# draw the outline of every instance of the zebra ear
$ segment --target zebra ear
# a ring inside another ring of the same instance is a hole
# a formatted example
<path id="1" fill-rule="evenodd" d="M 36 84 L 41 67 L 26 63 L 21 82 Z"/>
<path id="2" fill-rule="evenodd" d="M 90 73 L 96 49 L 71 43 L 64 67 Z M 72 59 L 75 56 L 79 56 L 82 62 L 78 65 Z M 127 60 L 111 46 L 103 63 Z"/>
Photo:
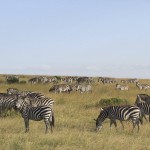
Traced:
<path id="1" fill-rule="evenodd" d="M 101 108 L 101 112 L 102 111 L 105 109 Z"/>

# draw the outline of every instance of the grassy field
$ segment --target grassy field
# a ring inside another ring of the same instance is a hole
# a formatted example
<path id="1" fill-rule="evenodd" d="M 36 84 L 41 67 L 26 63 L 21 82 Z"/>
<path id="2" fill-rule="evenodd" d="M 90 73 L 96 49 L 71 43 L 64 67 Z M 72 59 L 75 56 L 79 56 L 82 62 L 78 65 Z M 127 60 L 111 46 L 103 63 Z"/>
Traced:
<path id="1" fill-rule="evenodd" d="M 50 84 L 43 85 L 43 84 L 32 85 L 30 84 L 7 84 L 3 83 L 5 77 L 1 75 L 0 80 L 1 84 L 0 85 L 1 92 L 6 92 L 6 89 L 11 87 L 16 88 L 20 90 L 28 90 L 40 92 L 47 96 L 52 98 L 55 102 L 54 106 L 55 118 L 55 125 L 54 132 L 52 133 L 45 134 L 45 126 L 43 121 L 38 122 L 30 121 L 30 129 L 29 133 L 24 133 L 24 122 L 20 114 L 12 114 L 12 115 L 1 119 L 0 126 L 0 150 L 33 150 L 31 149 L 40 150 L 93 150 L 101 149 L 106 150 L 123 150 L 127 149 L 134 150 L 149 150 L 150 148 L 149 135 L 150 137 L 150 125 L 145 120 L 143 126 L 140 126 L 140 131 L 137 133 L 137 129 L 132 132 L 132 122 L 124 122 L 125 128 L 123 131 L 119 122 L 117 122 L 118 126 L 117 131 L 114 126 L 111 130 L 109 127 L 109 120 L 105 120 L 103 125 L 103 129 L 99 132 L 95 132 L 95 123 L 94 118 L 96 119 L 100 112 L 100 107 L 96 107 L 97 102 L 104 98 L 116 98 L 127 99 L 131 105 L 134 103 L 137 94 L 144 93 L 150 95 L 150 90 L 146 91 L 141 91 L 133 84 L 129 84 L 129 91 L 119 91 L 115 89 L 115 84 L 108 85 L 104 85 L 100 83 L 93 83 L 93 93 L 85 93 L 81 94 L 76 92 L 73 92 L 69 94 L 59 94 L 49 93 L 48 91 L 51 86 Z M 143 83 L 150 84 L 150 80 L 139 80 Z M 30 76 L 22 76 L 22 80 L 27 80 Z"/>

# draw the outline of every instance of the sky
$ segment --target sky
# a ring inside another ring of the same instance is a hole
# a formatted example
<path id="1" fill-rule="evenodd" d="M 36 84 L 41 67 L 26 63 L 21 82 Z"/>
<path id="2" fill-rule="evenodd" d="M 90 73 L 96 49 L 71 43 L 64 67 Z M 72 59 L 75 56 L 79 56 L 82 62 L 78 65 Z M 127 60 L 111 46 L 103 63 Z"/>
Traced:
<path id="1" fill-rule="evenodd" d="M 0 74 L 16 74 L 39 75 L 53 75 L 80 76 L 88 76 L 99 77 L 103 76 L 107 77 L 126 78 L 150 78 L 150 0 L 128 0 L 124 1 L 116 0 L 106 0 L 108 1 L 100 0 L 6 0 L 4 1 L 0 1 Z"/>

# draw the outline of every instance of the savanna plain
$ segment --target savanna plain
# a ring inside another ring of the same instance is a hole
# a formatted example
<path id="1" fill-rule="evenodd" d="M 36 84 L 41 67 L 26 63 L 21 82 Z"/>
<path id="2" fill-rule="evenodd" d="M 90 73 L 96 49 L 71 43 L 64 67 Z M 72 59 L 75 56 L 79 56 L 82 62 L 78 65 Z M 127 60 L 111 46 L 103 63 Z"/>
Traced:
<path id="1" fill-rule="evenodd" d="M 30 130 L 27 134 L 25 132 L 23 119 L 19 113 L 20 112 L 14 112 L 9 115 L 5 117 L 0 117 L 0 150 L 92 150 L 99 150 L 97 149 L 106 150 L 123 150 L 127 149 L 132 150 L 150 150 L 150 124 L 144 120 L 143 125 L 140 125 L 140 129 L 138 133 L 137 127 L 133 132 L 132 129 L 132 124 L 130 121 L 124 122 L 125 130 L 122 129 L 119 121 L 117 121 L 117 131 L 114 126 L 110 130 L 108 118 L 103 124 L 103 129 L 96 133 L 96 127 L 94 119 L 96 119 L 100 112 L 100 106 L 97 106 L 97 104 L 101 99 L 114 98 L 127 99 L 131 105 L 135 103 L 136 95 L 142 93 L 150 95 L 150 90 L 145 91 L 141 91 L 136 87 L 135 83 L 129 83 L 129 91 L 121 91 L 115 89 L 115 84 L 106 84 L 98 83 L 96 78 L 94 78 L 95 82 L 92 83 L 93 89 L 93 93 L 87 93 L 71 92 L 70 94 L 64 93 L 56 94 L 52 92 L 50 94 L 49 89 L 53 84 L 31 84 L 27 83 L 23 84 L 5 84 L 5 75 L 0 75 L 0 87 L 1 93 L 6 92 L 7 88 L 16 88 L 22 91 L 34 91 L 42 93 L 46 96 L 51 98 L 55 101 L 54 105 L 55 123 L 55 127 L 52 133 L 45 134 L 45 125 L 43 121 L 30 121 Z M 150 80 L 146 79 L 139 79 L 141 83 L 150 84 Z M 23 75 L 20 76 L 21 80 L 27 80 L 33 76 L 27 76 Z M 118 82 L 121 80 L 117 78 Z"/>

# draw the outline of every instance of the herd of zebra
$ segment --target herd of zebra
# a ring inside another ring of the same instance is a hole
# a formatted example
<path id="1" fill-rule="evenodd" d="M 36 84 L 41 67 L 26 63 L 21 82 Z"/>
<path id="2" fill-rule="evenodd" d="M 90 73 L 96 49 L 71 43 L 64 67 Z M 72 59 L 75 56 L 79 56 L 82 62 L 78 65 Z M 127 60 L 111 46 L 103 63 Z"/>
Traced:
<path id="1" fill-rule="evenodd" d="M 149 115 L 149 123 L 150 121 L 150 96 L 146 94 L 138 94 L 136 98 L 135 104 L 134 105 L 120 106 L 112 106 L 101 108 L 100 114 L 98 116 L 96 120 L 95 118 L 96 124 L 96 130 L 100 130 L 102 128 L 102 124 L 106 118 L 109 118 L 110 120 L 110 127 L 114 124 L 116 128 L 117 126 L 116 120 L 119 120 L 123 128 L 124 128 L 122 120 L 123 121 L 132 120 L 133 126 L 133 130 L 137 124 L 138 128 L 139 131 L 139 121 L 142 125 L 143 123 L 143 119 L 144 117 L 146 121 L 148 121 L 146 117 L 146 115 Z"/>
<path id="2" fill-rule="evenodd" d="M 13 109 L 19 111 L 24 119 L 25 127 L 25 132 L 29 132 L 29 120 L 33 120 L 37 121 L 44 120 L 46 128 L 45 133 L 47 133 L 49 128 L 51 129 L 51 133 L 53 131 L 54 123 L 54 109 L 53 111 L 54 100 L 43 95 L 43 94 L 30 91 L 19 91 L 18 89 L 12 88 L 8 88 L 6 93 L 0 93 L 0 114 L 9 110 Z M 98 130 L 102 128 L 102 124 L 105 119 L 108 118 L 110 119 L 110 127 L 114 124 L 116 128 L 117 126 L 116 120 L 119 120 L 123 128 L 124 128 L 123 122 L 121 121 L 132 120 L 133 126 L 133 130 L 137 124 L 138 128 L 139 131 L 139 121 L 142 125 L 143 123 L 143 117 L 147 120 L 146 116 L 144 115 L 149 115 L 149 123 L 150 121 L 150 96 L 145 94 L 138 94 L 134 105 L 120 106 L 111 106 L 102 108 L 100 113 L 97 119 L 95 119 L 96 121 L 96 130 Z"/>
<path id="3" fill-rule="evenodd" d="M 54 101 L 53 99 L 47 97 L 40 93 L 29 91 L 19 91 L 18 89 L 12 88 L 8 88 L 7 91 L 7 93 L 0 93 L 0 115 L 5 114 L 6 114 L 6 112 L 13 109 L 20 112 L 23 118 L 24 118 L 25 128 L 25 132 L 28 132 L 29 130 L 29 120 L 33 120 L 37 121 L 44 120 L 46 128 L 45 132 L 47 133 L 48 132 L 48 128 L 51 128 L 51 132 L 53 131 L 52 129 L 54 126 L 54 113 L 53 109 Z"/>
<path id="4" fill-rule="evenodd" d="M 23 118 L 24 118 L 25 128 L 25 132 L 29 132 L 29 120 L 33 120 L 37 121 L 44 120 L 46 128 L 45 132 L 47 133 L 49 128 L 53 131 L 54 123 L 54 109 L 53 111 L 54 100 L 45 96 L 43 94 L 31 91 L 19 91 L 18 89 L 12 88 L 8 88 L 6 93 L 0 93 L 0 115 L 2 116 L 13 109 L 20 112 Z M 117 126 L 116 120 L 119 120 L 124 129 L 123 122 L 121 121 L 132 120 L 133 126 L 133 130 L 137 125 L 139 131 L 139 123 L 143 124 L 143 118 L 144 118 L 148 121 L 145 115 L 149 115 L 149 123 L 150 121 L 150 96 L 145 94 L 138 94 L 134 105 L 122 106 L 111 106 L 102 108 L 98 117 L 95 119 L 96 123 L 96 130 L 98 130 L 102 128 L 102 124 L 105 119 L 108 118 L 110 119 L 110 127 L 114 124 L 116 128 Z M 76 80 L 78 84 L 59 84 L 56 82 L 57 84 L 52 85 L 52 86 L 49 90 L 49 92 L 60 93 L 65 92 L 69 93 L 72 91 L 80 91 L 80 93 L 87 92 L 91 92 L 92 94 L 92 78 L 85 77 L 81 77 L 81 78 L 74 79 L 70 78 L 63 78 L 63 81 L 72 83 L 75 79 Z M 116 89 L 123 90 L 127 90 L 129 89 L 128 85 L 123 86 L 123 85 L 117 83 L 115 79 L 111 78 L 106 78 L 100 77 L 99 79 L 98 77 L 98 82 L 102 82 L 103 84 L 114 83 L 116 84 Z M 121 83 L 135 83 L 137 87 L 141 90 L 146 90 L 150 89 L 150 86 L 147 84 L 140 84 L 138 80 L 136 79 L 128 80 L 121 80 Z M 87 84 L 82 84 L 84 82 Z M 54 81 L 55 77 L 53 80 Z"/>

